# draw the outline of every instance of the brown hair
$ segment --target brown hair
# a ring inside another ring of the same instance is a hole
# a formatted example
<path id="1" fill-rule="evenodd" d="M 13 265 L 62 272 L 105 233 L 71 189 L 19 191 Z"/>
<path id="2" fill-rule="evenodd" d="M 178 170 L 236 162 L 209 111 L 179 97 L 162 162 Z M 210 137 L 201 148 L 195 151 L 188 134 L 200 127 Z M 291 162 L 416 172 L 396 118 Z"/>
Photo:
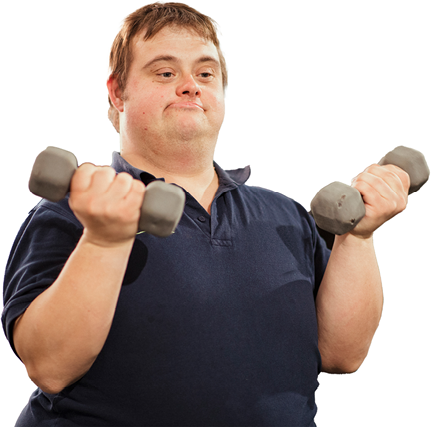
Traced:
<path id="1" fill-rule="evenodd" d="M 129 67 L 132 61 L 131 45 L 132 41 L 136 35 L 146 28 L 146 33 L 143 40 L 150 39 L 166 26 L 173 25 L 194 30 L 200 36 L 207 40 L 211 41 L 216 47 L 218 52 L 221 68 L 223 84 L 224 89 L 227 85 L 227 72 L 225 60 L 220 48 L 220 44 L 217 35 L 216 25 L 215 21 L 207 16 L 200 13 L 191 7 L 182 3 L 173 3 L 175 2 L 161 3 L 157 2 L 152 4 L 147 5 L 135 11 L 125 18 L 123 26 L 117 35 L 112 45 L 109 63 L 111 74 L 116 76 L 121 92 L 125 89 Z M 119 133 L 119 113 L 113 105 L 109 97 L 110 106 L 108 116 L 115 128 Z"/>

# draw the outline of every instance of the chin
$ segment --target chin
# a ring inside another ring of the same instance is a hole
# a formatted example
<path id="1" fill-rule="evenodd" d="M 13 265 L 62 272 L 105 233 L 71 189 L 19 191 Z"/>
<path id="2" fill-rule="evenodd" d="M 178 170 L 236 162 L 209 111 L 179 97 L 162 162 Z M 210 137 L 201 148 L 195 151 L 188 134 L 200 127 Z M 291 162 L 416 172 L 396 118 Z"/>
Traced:
<path id="1" fill-rule="evenodd" d="M 197 139 L 201 140 L 205 137 L 211 133 L 208 127 L 203 125 L 203 123 L 197 123 L 197 121 L 186 120 L 182 122 L 171 128 L 170 132 L 172 139 L 176 139 L 186 141 L 193 141 Z"/>

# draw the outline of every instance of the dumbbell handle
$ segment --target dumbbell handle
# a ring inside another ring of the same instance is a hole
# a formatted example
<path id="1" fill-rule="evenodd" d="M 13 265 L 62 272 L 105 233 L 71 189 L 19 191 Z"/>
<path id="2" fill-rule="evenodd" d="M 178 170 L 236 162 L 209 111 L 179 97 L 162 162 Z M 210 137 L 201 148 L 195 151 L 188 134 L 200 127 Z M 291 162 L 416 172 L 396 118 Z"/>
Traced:
<path id="1" fill-rule="evenodd" d="M 361 220 L 365 214 L 365 209 L 362 197 L 356 189 L 347 185 L 337 182 L 335 182 L 325 187 L 318 192 L 311 203 L 311 212 L 319 228 L 333 234 L 342 235 L 352 230 Z M 406 147 L 401 146 L 397 147 L 380 160 L 379 164 L 382 165 L 392 164 L 399 167 L 408 173 L 410 177 L 410 185 L 409 194 L 417 191 L 427 182 L 430 172 L 423 154 L 416 150 Z"/>
<path id="2" fill-rule="evenodd" d="M 152 182 L 147 186 L 139 220 L 138 230 L 161 237 L 168 237 L 173 233 L 182 215 L 185 203 L 185 193 L 180 187 L 157 180 Z M 35 160 L 29 182 L 29 190 L 34 194 L 54 202 L 62 200 L 69 191 L 72 177 L 78 167 L 77 159 L 73 153 L 56 147 L 47 147 Z"/>

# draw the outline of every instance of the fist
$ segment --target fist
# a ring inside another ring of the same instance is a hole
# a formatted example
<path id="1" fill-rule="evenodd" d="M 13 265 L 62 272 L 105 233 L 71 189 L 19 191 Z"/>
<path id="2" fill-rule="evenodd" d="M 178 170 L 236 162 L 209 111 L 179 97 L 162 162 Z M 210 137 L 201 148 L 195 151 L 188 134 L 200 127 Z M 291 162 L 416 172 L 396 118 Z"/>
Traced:
<path id="1" fill-rule="evenodd" d="M 137 232 L 141 206 L 144 198 L 145 186 L 141 181 L 135 179 L 127 173 L 116 174 L 115 170 L 108 166 L 99 167 L 89 163 L 83 163 L 74 174 L 71 181 L 69 204 L 72 210 L 84 227 L 84 234 L 89 240 L 98 245 L 110 246 L 133 240 Z"/>
<path id="2" fill-rule="evenodd" d="M 369 167 L 363 172 L 353 179 L 352 186 L 358 190 L 362 195 L 365 206 L 366 212 L 365 216 L 355 228 L 350 233 L 358 237 L 366 238 L 370 237 L 375 230 L 384 223 L 402 211 L 406 208 L 410 183 L 409 175 L 405 171 L 398 167 L 393 165 L 388 165 L 382 166 L 375 164 Z"/>

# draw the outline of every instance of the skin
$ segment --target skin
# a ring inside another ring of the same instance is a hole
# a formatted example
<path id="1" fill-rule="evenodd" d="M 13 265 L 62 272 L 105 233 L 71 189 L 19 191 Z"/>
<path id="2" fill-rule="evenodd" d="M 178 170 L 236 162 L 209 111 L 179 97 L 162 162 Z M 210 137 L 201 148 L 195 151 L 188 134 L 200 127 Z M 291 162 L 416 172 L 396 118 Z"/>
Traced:
<path id="1" fill-rule="evenodd" d="M 146 190 L 143 184 L 126 173 L 116 174 L 112 168 L 83 164 L 74 175 L 71 183 L 70 206 L 84 227 L 84 233 L 57 280 L 32 302 L 24 314 L 16 320 L 13 343 L 31 378 L 45 393 L 57 393 L 81 377 L 89 370 L 102 348 L 110 329 L 129 256 L 136 234 L 140 208 Z M 145 41 L 138 35 L 132 46 L 133 59 L 124 92 L 120 90 L 115 75 L 109 78 L 107 85 L 112 102 L 119 112 L 120 122 L 121 154 L 130 164 L 183 187 L 208 211 L 218 187 L 218 179 L 213 166 L 214 149 L 224 116 L 224 94 L 216 47 L 189 30 L 170 27 L 162 30 L 152 39 Z M 324 372 L 354 372 L 366 356 L 381 315 L 382 305 L 382 287 L 374 252 L 372 234 L 376 228 L 405 208 L 409 181 L 406 173 L 395 167 L 373 165 L 357 177 L 352 185 L 362 193 L 366 206 L 367 215 L 352 232 L 336 238 L 331 257 L 316 300 L 320 348 Z"/>
<path id="2" fill-rule="evenodd" d="M 114 76 L 109 79 L 107 84 L 112 102 L 120 114 L 120 127 L 121 155 L 130 163 L 159 177 L 163 177 L 169 182 L 176 182 L 192 194 L 208 211 L 218 185 L 217 177 L 213 167 L 213 156 L 220 128 L 223 122 L 225 109 L 222 79 L 217 49 L 211 42 L 202 39 L 189 30 L 171 27 L 165 27 L 150 40 L 144 41 L 142 36 L 137 37 L 133 46 L 133 59 L 128 76 L 125 91 L 121 92 Z"/>
<path id="3" fill-rule="evenodd" d="M 375 254 L 373 239 L 374 230 L 406 208 L 410 181 L 408 174 L 396 166 L 390 165 L 384 166 L 372 165 L 354 179 L 352 185 L 361 193 L 365 203 L 366 215 L 358 225 L 350 232 L 341 236 L 336 236 L 330 259 L 317 296 L 316 304 L 318 323 L 318 339 L 322 362 L 322 370 L 331 373 L 354 373 L 361 365 L 368 353 L 371 342 L 380 321 L 383 304 L 383 294 L 380 274 Z"/>

